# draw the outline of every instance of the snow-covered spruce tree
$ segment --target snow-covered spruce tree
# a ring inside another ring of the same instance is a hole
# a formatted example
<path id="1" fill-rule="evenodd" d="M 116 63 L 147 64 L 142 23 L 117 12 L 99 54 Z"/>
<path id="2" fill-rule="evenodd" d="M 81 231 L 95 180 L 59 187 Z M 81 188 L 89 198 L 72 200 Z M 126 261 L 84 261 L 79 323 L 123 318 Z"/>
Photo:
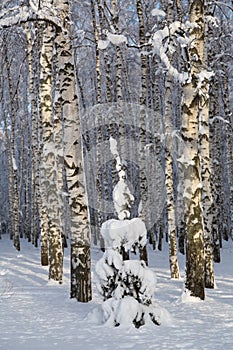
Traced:
<path id="1" fill-rule="evenodd" d="M 96 270 L 99 280 L 99 290 L 103 296 L 104 302 L 102 306 L 103 316 L 103 322 L 113 326 L 128 325 L 133 324 L 137 329 L 151 319 L 158 326 L 160 323 L 153 301 L 153 296 L 155 289 L 156 281 L 154 272 L 148 268 L 143 260 L 124 260 L 122 251 L 127 252 L 131 249 L 143 248 L 146 244 L 147 231 L 144 222 L 139 218 L 130 219 L 130 208 L 133 203 L 134 198 L 130 191 L 126 181 L 126 173 L 122 168 L 122 162 L 117 149 L 117 141 L 111 137 L 110 140 L 110 146 L 111 152 L 116 162 L 116 169 L 119 175 L 119 180 L 113 191 L 113 196 L 114 206 L 119 219 L 111 219 L 103 223 L 101 229 L 101 233 L 104 239 L 106 250 L 103 256 L 97 263 Z"/>

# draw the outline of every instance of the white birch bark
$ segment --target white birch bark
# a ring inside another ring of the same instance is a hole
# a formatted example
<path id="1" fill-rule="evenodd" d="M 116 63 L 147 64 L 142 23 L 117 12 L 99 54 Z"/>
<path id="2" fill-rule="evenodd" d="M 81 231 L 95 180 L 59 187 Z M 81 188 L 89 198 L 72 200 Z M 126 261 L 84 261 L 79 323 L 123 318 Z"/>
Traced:
<path id="1" fill-rule="evenodd" d="M 184 85 L 184 96 L 182 108 L 183 117 L 182 126 L 182 135 L 185 145 L 183 154 L 184 178 L 184 193 L 186 209 L 187 241 L 186 239 L 186 280 L 185 284 L 186 288 L 192 295 L 201 299 L 205 299 L 204 282 L 204 241 L 203 222 L 201 197 L 202 195 L 202 187 L 200 169 L 200 158 L 198 150 L 198 118 L 200 106 L 200 101 L 198 85 L 198 76 L 203 68 L 204 38 L 204 5 L 202 0 L 193 0 L 190 4 L 190 13 L 189 11 L 190 22 L 195 25 L 190 34 L 192 42 L 189 52 L 191 67 L 190 78 Z"/>
<path id="2" fill-rule="evenodd" d="M 165 143 L 165 179 L 167 199 L 167 209 L 169 245 L 169 258 L 170 266 L 171 278 L 180 278 L 177 254 L 176 224 L 174 197 L 173 171 L 172 146 L 173 117 L 172 102 L 172 97 L 173 81 L 172 77 L 168 73 L 166 77 L 165 88 L 166 88 L 165 101 L 165 113 L 164 117 L 165 121 Z M 173 22 L 174 12 L 173 5 L 171 1 L 167 1 L 166 7 L 167 19 L 169 25 Z M 172 63 L 172 57 L 170 54 L 170 59 Z"/>
<path id="3" fill-rule="evenodd" d="M 214 288 L 214 276 L 213 253 L 212 223 L 212 216 L 213 200 L 211 190 L 211 172 L 210 153 L 209 120 L 209 82 L 213 74 L 204 70 L 202 72 L 202 77 L 199 77 L 199 90 L 200 88 L 199 97 L 200 101 L 199 121 L 199 142 L 200 162 L 201 168 L 202 190 L 202 200 L 203 218 L 204 240 L 205 268 L 205 287 L 210 288 Z M 206 28 L 205 31 L 203 61 L 203 65 L 207 65 L 207 61 L 208 57 L 206 41 L 207 39 L 208 31 Z"/>
<path id="4" fill-rule="evenodd" d="M 56 149 L 54 135 L 53 105 L 52 82 L 52 66 L 54 42 L 54 27 L 50 24 L 45 27 L 43 34 L 43 41 L 41 57 L 41 88 L 40 92 L 41 104 L 41 115 L 43 132 L 42 134 L 43 146 L 42 163 L 43 177 L 41 177 L 43 194 L 42 197 L 44 201 L 47 197 L 47 206 L 44 202 L 44 207 L 47 207 L 48 223 L 49 260 L 49 278 L 62 283 L 63 265 L 63 254 L 61 234 L 61 209 L 59 203 L 58 170 L 56 155 Z"/>
<path id="5" fill-rule="evenodd" d="M 60 19 L 67 33 L 60 32 L 57 35 L 56 41 L 57 47 L 57 57 L 59 65 L 60 93 L 64 125 L 64 159 L 66 170 L 67 181 L 71 216 L 71 298 L 77 298 L 78 301 L 87 302 L 91 299 L 91 273 L 90 242 L 90 235 L 89 220 L 85 182 L 83 155 L 82 145 L 81 128 L 78 110 L 78 105 L 75 81 L 74 61 L 72 48 L 69 12 L 69 1 L 63 0 L 57 0 L 57 6 L 59 9 Z"/>
<path id="6" fill-rule="evenodd" d="M 11 127 L 11 134 L 10 138 L 11 150 L 11 162 L 10 162 L 12 170 L 12 188 L 10 189 L 11 193 L 12 205 L 13 225 L 12 230 L 13 228 L 13 242 L 16 250 L 20 251 L 20 243 L 19 220 L 19 203 L 18 180 L 18 171 L 16 157 L 15 136 L 16 138 L 16 114 L 15 107 L 14 103 L 15 103 L 13 95 L 13 88 L 12 79 L 9 60 L 8 53 L 7 45 L 5 43 L 6 55 L 5 53 L 6 66 L 8 82 L 10 102 Z"/>

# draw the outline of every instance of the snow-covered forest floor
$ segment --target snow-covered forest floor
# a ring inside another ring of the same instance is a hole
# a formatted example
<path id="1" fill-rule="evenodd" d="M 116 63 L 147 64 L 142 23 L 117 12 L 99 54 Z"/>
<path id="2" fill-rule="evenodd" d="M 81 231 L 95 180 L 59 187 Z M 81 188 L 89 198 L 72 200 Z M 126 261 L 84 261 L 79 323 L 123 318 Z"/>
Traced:
<path id="1" fill-rule="evenodd" d="M 98 308 L 102 300 L 96 291 L 94 280 L 93 301 L 87 304 L 82 304 L 69 298 L 69 252 L 66 248 L 64 266 L 64 282 L 61 286 L 47 280 L 48 273 L 47 268 L 40 266 L 40 251 L 23 240 L 21 252 L 16 252 L 7 236 L 4 235 L 0 243 L 0 349 L 9 350 L 43 350 L 66 350 L 82 349 L 89 350 L 127 349 L 140 350 L 156 349 L 213 350 L 220 349 L 229 350 L 233 349 L 233 242 L 225 242 L 222 251 L 222 263 L 215 266 L 216 289 L 206 291 L 206 301 L 200 301 L 182 298 L 184 270 L 184 257 L 180 255 L 179 258 L 182 277 L 180 280 L 171 280 L 169 276 L 168 250 L 166 246 L 162 252 L 149 250 L 150 264 L 155 270 L 157 277 L 157 287 L 155 298 L 159 308 L 161 308 L 162 326 L 148 325 L 136 330 L 134 327 L 126 328 L 121 327 L 113 328 L 98 324 Z M 92 249 L 93 269 L 95 263 L 103 254 L 97 249 Z"/>

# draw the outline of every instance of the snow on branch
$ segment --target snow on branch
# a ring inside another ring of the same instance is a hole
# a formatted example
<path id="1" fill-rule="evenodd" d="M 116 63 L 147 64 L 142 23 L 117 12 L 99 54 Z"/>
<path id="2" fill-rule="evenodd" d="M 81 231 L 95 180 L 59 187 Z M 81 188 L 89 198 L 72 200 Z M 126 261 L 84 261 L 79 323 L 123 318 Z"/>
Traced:
<path id="1" fill-rule="evenodd" d="M 1 13 L 0 18 L 0 29 L 7 28 L 9 28 L 13 26 L 32 21 L 43 21 L 48 22 L 59 28 L 63 30 L 63 27 L 61 22 L 57 16 L 52 12 L 48 12 L 48 8 L 46 11 L 42 10 L 37 10 L 27 6 L 23 6 L 19 7 L 15 7 L 14 9 L 9 9 L 9 11 L 4 11 L 4 13 Z"/>
<path id="2" fill-rule="evenodd" d="M 160 17 L 166 17 L 166 13 L 162 10 L 155 8 L 151 11 L 151 15 L 155 17 L 155 16 Z"/>
<path id="3" fill-rule="evenodd" d="M 98 49 L 103 50 L 105 50 L 108 46 L 110 42 L 109 40 L 101 40 L 101 38 L 98 42 Z"/>
<path id="4" fill-rule="evenodd" d="M 114 45 L 118 46 L 124 43 L 128 44 L 127 43 L 127 37 L 125 35 L 112 33 L 107 30 L 105 30 L 103 31 L 107 38 L 107 40 L 99 40 L 98 47 L 98 48 L 102 50 L 106 49 L 110 42 Z"/>
<path id="5" fill-rule="evenodd" d="M 146 227 L 143 221 L 139 218 L 134 218 L 130 220 L 124 219 L 126 220 L 121 220 L 111 219 L 103 223 L 101 230 L 101 234 L 105 241 L 107 248 L 119 249 L 123 247 L 125 251 L 129 251 L 133 245 L 138 244 L 142 247 L 144 247 L 147 241 L 147 232 Z"/>
<path id="6" fill-rule="evenodd" d="M 226 124 L 231 128 L 233 129 L 229 121 L 220 116 L 215 116 L 210 120 L 210 124 L 214 124 L 214 122 L 219 121 L 220 121 Z"/>
<path id="7" fill-rule="evenodd" d="M 151 42 L 153 46 L 153 53 L 159 55 L 162 61 L 166 67 L 170 75 L 171 75 L 177 80 L 183 83 L 189 78 L 188 72 L 179 72 L 171 63 L 167 54 L 167 45 L 168 45 L 167 41 L 171 39 L 172 36 L 176 36 L 177 40 L 182 48 L 187 47 L 189 43 L 189 38 L 185 34 L 183 25 L 179 21 L 175 21 L 168 26 L 166 26 L 162 29 L 155 32 L 152 37 Z"/>

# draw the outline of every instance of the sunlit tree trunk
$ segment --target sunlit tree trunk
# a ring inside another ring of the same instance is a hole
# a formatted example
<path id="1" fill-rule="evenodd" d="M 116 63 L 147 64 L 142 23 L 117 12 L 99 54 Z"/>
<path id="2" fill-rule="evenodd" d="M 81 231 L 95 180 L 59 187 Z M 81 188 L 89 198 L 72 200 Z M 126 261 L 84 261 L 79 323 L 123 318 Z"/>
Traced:
<path id="1" fill-rule="evenodd" d="M 169 246 L 169 258 L 170 266 L 171 278 L 179 278 L 179 268 L 177 256 L 177 250 L 176 227 L 175 206 L 174 202 L 173 165 L 172 153 L 173 149 L 172 139 L 173 123 L 172 96 L 173 81 L 172 77 L 168 73 L 166 77 L 165 86 L 166 90 L 165 99 L 165 113 L 164 117 L 165 121 L 165 138 L 166 142 L 165 149 L 165 179 L 167 199 L 167 208 L 168 224 Z M 174 13 L 173 5 L 169 0 L 166 5 L 167 20 L 170 25 L 173 21 Z M 171 62 L 173 57 L 170 57 Z"/>
<path id="2" fill-rule="evenodd" d="M 57 33 L 57 57 L 59 65 L 60 93 L 60 100 L 62 105 L 62 109 L 64 124 L 64 159 L 65 163 L 71 216 L 71 298 L 77 298 L 78 301 L 87 302 L 91 299 L 91 269 L 90 246 L 90 236 L 89 219 L 85 185 L 83 156 L 81 130 L 78 108 L 77 94 L 76 92 L 74 63 L 71 38 L 69 11 L 69 1 L 63 0 L 58 0 L 57 5 L 60 11 L 60 19 L 66 31 L 66 35 L 61 31 Z"/>
<path id="3" fill-rule="evenodd" d="M 38 220 L 37 201 L 36 190 L 38 190 L 35 185 L 36 171 L 36 167 L 38 167 L 36 154 L 38 147 L 38 108 L 39 86 L 38 79 L 39 81 L 39 69 L 37 61 L 39 57 L 40 45 L 39 43 L 40 39 L 40 34 L 38 31 L 38 26 L 36 25 L 32 27 L 31 29 L 29 25 L 26 28 L 27 33 L 28 49 L 29 88 L 30 90 L 30 104 L 31 126 L 31 142 L 30 149 L 31 147 L 30 182 L 29 192 L 30 196 L 30 218 L 28 218 L 28 225 L 30 222 L 30 231 L 28 234 L 29 238 L 35 246 L 37 246 L 38 234 Z"/>
<path id="4" fill-rule="evenodd" d="M 53 55 L 54 41 L 54 29 L 52 25 L 48 24 L 45 28 L 43 34 L 43 41 L 41 59 L 41 88 L 40 92 L 41 106 L 41 115 L 43 131 L 42 137 L 43 141 L 42 168 L 43 168 L 42 189 L 45 193 L 43 195 L 44 201 L 47 197 L 47 205 L 43 205 L 47 207 L 48 223 L 49 260 L 49 278 L 62 283 L 63 265 L 63 254 L 61 234 L 61 209 L 59 201 L 58 174 L 58 167 L 56 155 L 56 151 L 54 127 L 55 120 L 53 117 L 52 70 Z M 61 120 L 55 121 L 59 123 Z M 43 238 L 43 245 L 45 242 Z"/>
<path id="5" fill-rule="evenodd" d="M 201 92 L 199 92 L 200 105 L 199 118 L 199 142 L 200 162 L 201 168 L 202 190 L 202 200 L 203 218 L 204 240 L 205 268 L 205 287 L 210 288 L 214 288 L 214 277 L 213 254 L 212 224 L 212 216 L 213 200 L 211 190 L 211 174 L 210 151 L 209 122 L 209 81 L 213 73 L 210 73 L 208 78 L 208 75 L 201 81 Z M 208 63 L 207 43 L 207 39 L 208 31 L 209 30 L 205 29 L 204 48 L 203 59 L 203 63 L 206 67 Z M 207 72 L 204 73 L 209 74 Z"/>
<path id="6" fill-rule="evenodd" d="M 191 32 L 192 46 L 189 51 L 191 67 L 190 78 L 184 85 L 184 96 L 182 108 L 182 136 L 185 143 L 183 154 L 184 178 L 185 178 L 184 189 L 184 193 L 186 209 L 187 241 L 186 239 L 186 280 L 185 285 L 187 290 L 190 291 L 191 295 L 203 299 L 205 298 L 204 283 L 204 235 L 203 226 L 202 205 L 201 201 L 202 197 L 202 188 L 200 168 L 200 157 L 198 149 L 198 119 L 200 107 L 200 99 L 198 86 L 199 76 L 203 68 L 204 34 L 204 1 L 196 0 L 190 2 L 190 10 L 189 17 L 191 23 L 196 24 Z"/>

